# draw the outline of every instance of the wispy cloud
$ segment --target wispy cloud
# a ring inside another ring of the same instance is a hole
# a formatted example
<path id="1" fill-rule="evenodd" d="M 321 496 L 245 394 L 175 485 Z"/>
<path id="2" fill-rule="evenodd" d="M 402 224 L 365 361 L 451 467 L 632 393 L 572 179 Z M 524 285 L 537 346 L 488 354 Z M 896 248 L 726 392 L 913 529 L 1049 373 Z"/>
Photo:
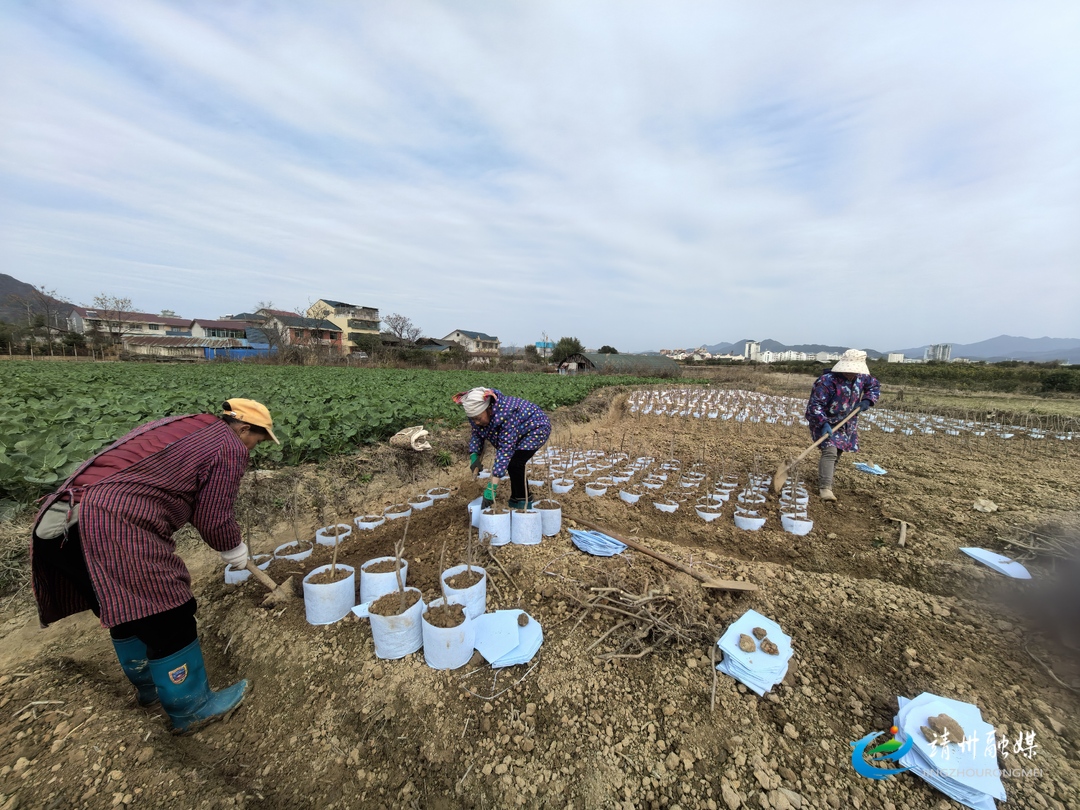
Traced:
<path id="1" fill-rule="evenodd" d="M 893 348 L 942 340 L 973 342 L 998 333 L 1075 336 L 1080 332 L 1080 51 L 1080 8 L 1073 3 L 829 6 L 668 3 L 229 3 L 92 1 L 0 5 L 0 231 L 3 271 L 85 302 L 103 290 L 128 295 L 140 307 L 208 317 L 270 300 L 289 309 L 326 296 L 407 314 L 435 337 L 457 328 L 480 329 L 517 344 L 566 334 L 629 351 L 751 337 Z"/>

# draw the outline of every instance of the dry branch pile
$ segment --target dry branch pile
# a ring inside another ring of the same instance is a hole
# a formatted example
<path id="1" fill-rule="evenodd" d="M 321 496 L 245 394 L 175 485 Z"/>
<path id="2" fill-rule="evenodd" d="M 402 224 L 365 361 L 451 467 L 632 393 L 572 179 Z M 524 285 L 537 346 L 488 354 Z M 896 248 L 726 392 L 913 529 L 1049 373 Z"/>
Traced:
<path id="1" fill-rule="evenodd" d="M 606 584 L 573 591 L 566 594 L 580 606 L 581 613 L 573 629 L 590 617 L 613 622 L 586 650 L 599 660 L 624 659 L 638 659 L 663 647 L 708 642 L 711 630 L 704 620 L 704 605 L 700 595 L 692 591 L 680 592 L 669 577 L 663 577 L 648 567 L 605 572 Z"/>

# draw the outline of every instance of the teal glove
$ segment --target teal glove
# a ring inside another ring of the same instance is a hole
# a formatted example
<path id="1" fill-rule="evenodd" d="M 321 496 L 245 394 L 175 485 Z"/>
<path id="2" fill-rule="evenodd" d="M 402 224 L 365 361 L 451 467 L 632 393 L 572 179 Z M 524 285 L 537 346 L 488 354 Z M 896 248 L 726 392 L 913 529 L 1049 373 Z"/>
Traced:
<path id="1" fill-rule="evenodd" d="M 833 433 L 832 425 L 826 421 L 823 426 L 823 432 L 826 437 L 831 437 Z"/>
<path id="2" fill-rule="evenodd" d="M 469 458 L 470 462 L 470 471 L 475 475 L 481 470 L 482 464 L 479 455 L 476 453 L 471 453 Z"/>
<path id="3" fill-rule="evenodd" d="M 493 478 L 488 483 L 484 489 L 482 503 L 482 510 L 492 506 L 496 497 L 497 481 Z"/>

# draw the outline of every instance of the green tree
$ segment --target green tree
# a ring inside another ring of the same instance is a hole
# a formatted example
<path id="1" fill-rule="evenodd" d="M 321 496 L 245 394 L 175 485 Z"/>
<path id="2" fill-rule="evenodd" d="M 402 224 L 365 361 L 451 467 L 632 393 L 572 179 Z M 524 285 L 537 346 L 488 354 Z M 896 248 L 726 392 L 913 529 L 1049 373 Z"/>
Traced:
<path id="1" fill-rule="evenodd" d="M 524 347 L 524 358 L 526 362 L 535 364 L 541 361 L 538 351 L 535 345 L 529 344 Z"/>
<path id="2" fill-rule="evenodd" d="M 583 347 L 580 341 L 575 337 L 564 337 L 559 338 L 552 352 L 551 359 L 552 363 L 559 364 L 570 355 L 582 352 Z"/>
<path id="3" fill-rule="evenodd" d="M 469 354 L 464 347 L 457 345 L 453 345 L 448 352 L 437 355 L 439 361 L 448 364 L 463 368 L 467 367 L 470 359 Z"/>
<path id="4" fill-rule="evenodd" d="M 372 356 L 381 350 L 382 344 L 379 335 L 375 334 L 359 334 L 354 341 L 358 351 L 362 351 Z"/>
<path id="5" fill-rule="evenodd" d="M 62 341 L 63 345 L 71 349 L 72 348 L 83 349 L 86 347 L 86 341 L 85 336 L 77 332 L 71 331 L 63 333 Z"/>
<path id="6" fill-rule="evenodd" d="M 609 345 L 603 345 L 598 351 L 598 353 L 611 354 L 619 354 L 618 350 L 613 347 Z"/>
<path id="7" fill-rule="evenodd" d="M 10 352 L 14 346 L 18 345 L 19 341 L 19 330 L 17 326 L 4 322 L 0 322 L 0 349 L 6 352 Z"/>
<path id="8" fill-rule="evenodd" d="M 1042 392 L 1080 392 L 1080 370 L 1066 369 L 1050 372 L 1042 379 Z"/>

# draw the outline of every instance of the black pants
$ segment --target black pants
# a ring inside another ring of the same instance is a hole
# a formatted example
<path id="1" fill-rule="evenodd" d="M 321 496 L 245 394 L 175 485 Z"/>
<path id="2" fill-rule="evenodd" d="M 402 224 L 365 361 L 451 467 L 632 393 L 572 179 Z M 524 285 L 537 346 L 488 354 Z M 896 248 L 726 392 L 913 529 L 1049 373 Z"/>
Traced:
<path id="1" fill-rule="evenodd" d="M 510 478 L 511 488 L 510 498 L 519 500 L 528 498 L 528 489 L 525 470 L 526 464 L 536 452 L 536 450 L 516 450 L 508 463 L 507 472 Z"/>
<path id="2" fill-rule="evenodd" d="M 195 617 L 197 602 L 193 597 L 183 605 L 155 614 L 111 627 L 110 636 L 117 641 L 137 636 L 147 647 L 149 659 L 165 658 L 182 649 L 197 639 L 197 625 Z M 44 540 L 35 535 L 33 539 L 35 564 L 51 570 L 52 574 L 65 578 L 86 599 L 95 615 L 100 616 L 100 603 L 92 583 L 82 550 L 78 524 L 69 530 L 66 540 L 63 536 L 52 540 Z"/>

